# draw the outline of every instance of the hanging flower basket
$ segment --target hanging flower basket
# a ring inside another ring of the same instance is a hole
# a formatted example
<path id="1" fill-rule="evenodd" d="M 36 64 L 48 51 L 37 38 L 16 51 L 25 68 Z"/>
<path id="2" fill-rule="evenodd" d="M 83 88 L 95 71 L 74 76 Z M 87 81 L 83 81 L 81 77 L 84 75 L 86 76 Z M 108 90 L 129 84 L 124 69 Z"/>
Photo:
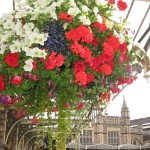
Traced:
<path id="1" fill-rule="evenodd" d="M 124 26 L 125 22 L 121 21 L 117 22 L 113 21 L 113 13 L 115 10 L 119 11 L 123 11 L 127 8 L 127 4 L 121 0 L 116 1 L 112 0 L 104 1 L 106 0 L 60 0 L 56 1 L 48 0 L 27 0 L 26 3 L 16 2 L 16 9 L 7 14 L 3 15 L 0 20 L 0 95 L 0 107 L 9 107 L 16 110 L 16 117 L 23 117 L 25 114 L 34 116 L 46 112 L 50 115 L 54 112 L 58 112 L 59 114 L 58 124 L 62 124 L 58 128 L 59 133 L 65 144 L 65 133 L 68 128 L 61 128 L 67 120 L 64 120 L 70 116 L 71 116 L 72 111 L 80 113 L 84 110 L 88 110 L 93 105 L 98 105 L 104 108 L 110 99 L 110 95 L 120 91 L 119 86 L 123 84 L 130 84 L 135 80 L 134 71 L 132 67 L 135 62 L 140 66 L 140 62 L 143 58 L 143 55 L 139 55 L 141 52 L 132 45 L 131 40 L 128 36 L 128 31 Z M 32 122 L 39 123 L 35 116 Z M 58 145 L 58 149 L 65 150 L 65 145 L 62 149 Z"/>

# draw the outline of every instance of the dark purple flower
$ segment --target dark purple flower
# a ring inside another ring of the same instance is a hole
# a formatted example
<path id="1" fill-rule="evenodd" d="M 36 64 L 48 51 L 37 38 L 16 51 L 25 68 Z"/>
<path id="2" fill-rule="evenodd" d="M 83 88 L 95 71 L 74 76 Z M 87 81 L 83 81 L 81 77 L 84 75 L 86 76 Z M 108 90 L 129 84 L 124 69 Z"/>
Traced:
<path id="1" fill-rule="evenodd" d="M 6 104 L 4 103 L 8 103 L 11 99 L 10 96 L 6 95 L 0 95 L 0 102 Z"/>

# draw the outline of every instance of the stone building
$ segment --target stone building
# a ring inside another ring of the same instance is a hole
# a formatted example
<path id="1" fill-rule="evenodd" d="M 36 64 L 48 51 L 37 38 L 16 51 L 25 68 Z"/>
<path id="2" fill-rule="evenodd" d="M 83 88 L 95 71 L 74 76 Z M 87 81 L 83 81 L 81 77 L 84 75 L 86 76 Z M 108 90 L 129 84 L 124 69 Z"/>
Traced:
<path id="1" fill-rule="evenodd" d="M 108 116 L 108 114 L 103 115 L 101 112 L 97 113 L 91 122 L 91 126 L 89 127 L 84 128 L 80 135 L 80 141 L 78 141 L 82 144 L 90 145 L 93 144 L 102 144 L 117 145 L 128 144 L 141 145 L 139 144 L 143 143 L 143 130 L 142 125 L 134 126 L 130 126 L 130 115 L 129 110 L 126 103 L 125 99 L 124 99 L 121 110 L 121 116 Z"/>

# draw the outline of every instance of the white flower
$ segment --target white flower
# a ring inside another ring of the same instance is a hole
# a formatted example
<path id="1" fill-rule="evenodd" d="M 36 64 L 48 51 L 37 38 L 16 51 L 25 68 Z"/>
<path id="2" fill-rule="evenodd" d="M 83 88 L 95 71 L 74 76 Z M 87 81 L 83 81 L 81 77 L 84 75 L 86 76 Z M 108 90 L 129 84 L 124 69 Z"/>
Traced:
<path id="1" fill-rule="evenodd" d="M 86 12 L 91 11 L 86 5 L 82 5 L 84 6 L 81 6 L 83 12 Z"/>
<path id="2" fill-rule="evenodd" d="M 94 7 L 93 10 L 94 13 L 97 14 L 99 13 L 99 9 L 96 7 Z"/>
<path id="3" fill-rule="evenodd" d="M 84 15 L 82 16 L 79 17 L 79 18 L 81 22 L 85 25 L 90 25 L 91 23 L 90 19 L 88 18 Z"/>
<path id="4" fill-rule="evenodd" d="M 8 41 L 8 39 L 12 37 L 13 32 L 6 32 L 1 38 L 0 42 L 3 43 Z"/>
<path id="5" fill-rule="evenodd" d="M 24 37 L 26 34 L 25 29 L 23 27 L 21 22 L 17 22 L 17 25 L 16 23 L 15 28 L 16 34 Z"/>
<path id="6" fill-rule="evenodd" d="M 47 36 L 46 38 L 44 34 L 39 34 L 35 32 L 34 32 L 32 33 L 28 36 L 28 37 L 30 41 L 30 44 L 34 44 L 34 43 L 42 45 L 44 45 L 44 43 L 47 39 Z"/>
<path id="7" fill-rule="evenodd" d="M 63 28 L 66 29 L 67 29 L 68 23 L 67 22 L 63 24 Z"/>
<path id="8" fill-rule="evenodd" d="M 6 45 L 1 45 L 0 48 L 0 54 L 4 54 L 4 53 L 6 49 Z"/>
<path id="9" fill-rule="evenodd" d="M 39 16 L 35 14 L 31 16 L 33 17 L 30 18 L 30 20 L 36 20 L 38 17 Z"/>
<path id="10" fill-rule="evenodd" d="M 68 10 L 68 14 L 72 16 L 75 16 L 81 12 L 78 7 L 72 7 L 74 8 L 69 8 Z"/>
<path id="11" fill-rule="evenodd" d="M 32 23 L 27 23 L 22 27 L 24 28 L 26 33 L 29 34 L 31 33 L 33 28 L 34 28 L 34 24 Z"/>
<path id="12" fill-rule="evenodd" d="M 24 67 L 23 67 L 25 71 L 32 71 L 33 67 L 33 59 L 29 58 L 29 59 L 25 61 L 25 63 Z"/>
<path id="13" fill-rule="evenodd" d="M 14 44 L 10 45 L 9 48 L 11 52 L 11 53 L 20 52 L 21 52 L 21 50 L 22 46 L 20 41 L 14 41 Z"/>
<path id="14" fill-rule="evenodd" d="M 50 13 L 50 17 L 53 19 L 57 20 L 58 18 L 57 17 L 56 10 L 56 6 L 52 5 L 54 6 L 50 5 L 52 6 L 47 7 L 45 11 L 49 13 Z"/>
<path id="15" fill-rule="evenodd" d="M 14 29 L 15 24 L 13 24 L 15 23 L 11 21 L 13 20 L 8 20 L 3 24 L 3 28 L 6 29 Z"/>
<path id="16" fill-rule="evenodd" d="M 98 5 L 104 5 L 108 3 L 106 0 L 97 0 L 95 1 L 96 5 L 100 6 Z"/>
<path id="17" fill-rule="evenodd" d="M 96 17 L 97 17 L 97 21 L 100 23 L 104 22 L 103 21 L 103 17 L 102 19 L 101 15 L 97 14 Z"/>
<path id="18" fill-rule="evenodd" d="M 60 7 L 61 5 L 64 1 L 65 0 L 59 0 L 56 5 L 58 6 L 56 7 Z"/>
<path id="19" fill-rule="evenodd" d="M 47 55 L 47 53 L 43 50 L 42 50 L 37 47 L 31 49 L 27 47 L 25 47 L 24 50 L 26 52 L 26 56 L 29 56 L 33 58 L 35 57 L 39 58 L 43 57 L 45 59 Z"/>
<path id="20" fill-rule="evenodd" d="M 36 9 L 37 8 L 44 8 L 52 1 L 50 0 L 37 0 L 34 2 L 33 3 Z"/>
<path id="21" fill-rule="evenodd" d="M 39 34 L 37 39 L 37 43 L 41 45 L 44 45 L 44 43 L 47 39 L 47 36 L 46 38 L 44 34 Z"/>
<path id="22" fill-rule="evenodd" d="M 21 10 L 17 12 L 16 13 L 15 18 L 22 18 L 27 15 L 27 11 L 25 10 Z"/>
<path id="23" fill-rule="evenodd" d="M 114 24 L 113 22 L 109 20 L 105 20 L 105 25 L 106 23 L 107 28 L 112 29 Z"/>
<path id="24" fill-rule="evenodd" d="M 3 14 L 1 19 L 2 19 L 3 22 L 9 20 L 13 20 L 14 18 L 13 14 L 12 16 L 13 11 L 12 13 L 4 14 Z"/>
<path id="25" fill-rule="evenodd" d="M 40 57 L 38 58 L 44 58 L 45 59 L 47 55 L 48 54 L 44 51 L 46 50 L 41 50 L 39 54 Z"/>
<path id="26" fill-rule="evenodd" d="M 76 2 L 75 4 L 74 0 L 70 0 L 69 3 L 70 6 L 72 7 L 76 7 Z"/>

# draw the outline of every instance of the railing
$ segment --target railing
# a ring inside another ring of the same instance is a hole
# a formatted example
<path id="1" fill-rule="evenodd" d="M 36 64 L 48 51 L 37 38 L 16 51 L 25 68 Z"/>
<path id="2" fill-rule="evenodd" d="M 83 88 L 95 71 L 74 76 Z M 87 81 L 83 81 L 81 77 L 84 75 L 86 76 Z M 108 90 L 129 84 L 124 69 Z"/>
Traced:
<path id="1" fill-rule="evenodd" d="M 68 150 L 71 149 L 84 150 L 88 149 L 93 150 L 91 149 L 96 150 L 106 150 L 104 149 L 109 150 L 113 149 L 116 150 L 150 150 L 150 142 L 149 144 L 141 145 L 125 144 L 120 145 L 116 146 L 105 144 L 99 144 L 85 145 L 74 142 L 72 142 L 68 144 L 67 147 Z"/>

